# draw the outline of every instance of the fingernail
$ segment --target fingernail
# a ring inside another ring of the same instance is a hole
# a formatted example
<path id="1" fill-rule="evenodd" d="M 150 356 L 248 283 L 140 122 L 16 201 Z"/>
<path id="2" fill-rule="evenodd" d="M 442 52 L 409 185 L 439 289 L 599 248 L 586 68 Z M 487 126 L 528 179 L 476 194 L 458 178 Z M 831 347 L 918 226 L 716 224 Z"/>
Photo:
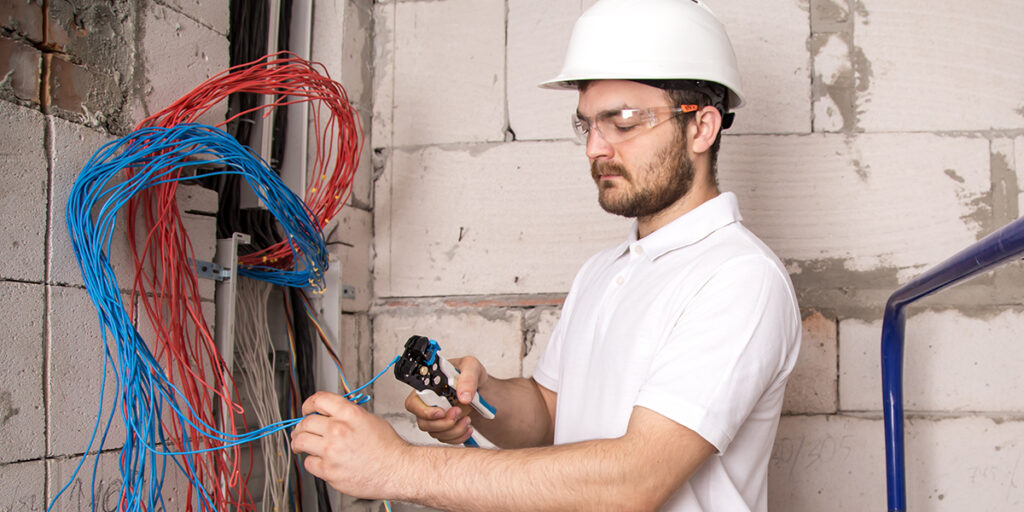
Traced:
<path id="1" fill-rule="evenodd" d="M 458 420 L 461 416 L 462 414 L 462 410 L 458 408 L 456 408 L 456 412 L 454 414 L 453 418 L 454 420 Z"/>
<path id="2" fill-rule="evenodd" d="M 459 396 L 461 401 L 464 403 L 467 403 L 471 401 L 471 394 L 467 392 L 461 392 Z"/>
<path id="3" fill-rule="evenodd" d="M 440 409 L 434 409 L 431 413 L 431 418 L 434 419 L 439 419 L 443 417 L 444 415 L 444 411 Z"/>

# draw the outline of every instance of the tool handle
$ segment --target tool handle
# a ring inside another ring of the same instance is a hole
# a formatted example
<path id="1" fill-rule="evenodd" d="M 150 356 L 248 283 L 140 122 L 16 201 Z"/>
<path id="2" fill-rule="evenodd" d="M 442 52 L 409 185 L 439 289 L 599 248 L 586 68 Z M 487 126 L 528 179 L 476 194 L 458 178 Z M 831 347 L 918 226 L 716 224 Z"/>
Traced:
<path id="1" fill-rule="evenodd" d="M 425 404 L 429 406 L 441 408 L 446 411 L 451 408 L 451 404 L 447 400 L 430 390 L 417 391 L 418 395 Z M 462 444 L 469 447 L 494 448 L 497 447 L 478 432 L 474 432 L 467 441 Z"/>

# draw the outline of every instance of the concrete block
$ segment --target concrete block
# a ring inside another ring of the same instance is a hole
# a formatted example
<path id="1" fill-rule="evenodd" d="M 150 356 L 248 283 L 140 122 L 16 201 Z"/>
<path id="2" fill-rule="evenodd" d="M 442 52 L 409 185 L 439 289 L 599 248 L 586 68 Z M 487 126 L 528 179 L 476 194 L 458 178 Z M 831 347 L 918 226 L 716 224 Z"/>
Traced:
<path id="1" fill-rule="evenodd" d="M 210 215 L 186 213 L 190 210 L 185 210 L 181 215 L 182 226 L 188 236 L 192 246 L 192 253 L 189 257 L 196 261 L 206 261 L 211 262 L 215 260 L 217 234 L 216 229 L 216 218 Z M 215 281 L 207 278 L 198 278 L 198 289 L 200 297 L 204 300 L 213 300 L 215 293 Z M 182 192 L 179 188 L 179 197 Z"/>
<path id="2" fill-rule="evenodd" d="M 369 145 L 373 148 L 392 147 L 395 103 L 395 14 L 396 3 L 374 3 L 373 10 L 374 38 L 372 93 L 372 130 Z"/>
<path id="3" fill-rule="evenodd" d="M 518 311 L 502 309 L 472 309 L 458 310 L 427 308 L 391 308 L 378 312 L 373 319 L 373 365 L 375 373 L 380 371 L 404 350 L 404 344 L 411 335 L 422 335 L 437 340 L 442 349 L 441 355 L 449 359 L 470 355 L 480 360 L 490 374 L 500 378 L 508 378 L 521 375 L 522 339 L 522 315 Z M 373 411 L 378 414 L 405 413 L 404 400 L 412 388 L 396 380 L 392 374 L 385 374 L 374 386 Z"/>
<path id="4" fill-rule="evenodd" d="M 49 247 L 50 269 L 50 282 L 56 284 L 85 285 L 75 256 L 66 221 L 66 208 L 69 195 L 84 166 L 95 152 L 115 138 L 102 132 L 52 116 L 49 119 L 55 150 L 52 157 L 53 177 L 50 184 L 51 195 Z M 134 275 L 134 265 L 126 236 L 127 228 L 125 213 L 118 215 L 109 256 L 111 264 L 121 289 L 131 289 Z M 122 178 L 115 178 L 110 184 L 121 182 Z"/>
<path id="5" fill-rule="evenodd" d="M 459 142 L 502 141 L 505 137 L 506 117 L 504 97 L 505 91 L 505 6 L 503 2 L 481 2 L 473 0 L 451 0 L 443 2 L 400 2 L 395 5 L 394 82 L 394 145 L 399 146 Z"/>
<path id="6" fill-rule="evenodd" d="M 546 349 L 560 317 L 561 308 L 544 308 L 529 312 L 527 318 L 528 324 L 531 319 L 536 318 L 536 325 L 533 337 L 532 345 L 526 347 L 524 357 L 522 362 L 523 368 L 523 377 L 531 378 L 540 358 Z"/>
<path id="7" fill-rule="evenodd" d="M 140 46 L 148 85 L 143 100 L 147 113 L 137 113 L 136 123 L 150 113 L 154 113 L 166 107 L 213 75 L 229 67 L 228 41 L 225 36 L 207 28 L 172 9 L 154 3 L 144 14 L 144 32 Z M 227 101 L 222 101 L 197 120 L 204 124 L 216 125 L 224 120 L 227 109 Z"/>
<path id="8" fill-rule="evenodd" d="M 1024 430 L 1024 422 L 996 420 L 982 417 L 939 419 L 912 419 L 907 422 L 905 431 L 907 492 L 907 509 L 946 512 L 969 510 L 1017 510 L 1024 502 L 1024 493 L 1019 485 L 1020 463 L 1024 453 L 1020 440 Z M 841 512 L 880 509 L 886 502 L 884 447 L 884 428 L 881 420 L 829 415 L 784 417 L 781 422 L 769 467 L 769 510 L 804 512 L 827 510 Z"/>
<path id="9" fill-rule="evenodd" d="M 360 154 L 359 161 L 352 185 L 352 193 L 348 201 L 349 205 L 367 209 L 373 209 L 373 193 L 374 171 L 373 150 L 371 141 L 372 123 L 372 113 L 369 107 L 361 107 L 359 113 L 363 136 L 361 140 L 363 144 Z"/>
<path id="10" fill-rule="evenodd" d="M 36 103 L 40 102 L 39 93 L 42 55 L 39 51 L 32 47 L 5 37 L 0 37 L 0 74 L 3 78 L 0 82 L 0 92 L 11 94 L 17 99 Z"/>
<path id="11" fill-rule="evenodd" d="M 0 464 L 44 456 L 45 447 L 43 400 L 44 295 L 44 286 L 0 281 L 0 310 L 8 313 L 0 331 L 0 335 L 5 341 L 5 348 L 0 353 L 0 430 Z M 0 496 L 6 496 L 11 494 L 0 492 Z"/>
<path id="12" fill-rule="evenodd" d="M 85 452 L 98 415 L 102 415 L 99 432 L 91 450 L 97 450 L 103 426 L 115 403 L 116 389 L 116 372 L 109 367 L 104 368 L 104 348 L 96 311 L 86 291 L 80 288 L 50 287 L 49 369 L 47 431 L 49 439 L 48 455 L 67 455 Z M 125 430 L 119 414 L 117 410 L 104 449 L 119 448 L 124 443 Z M 108 346 L 115 358 L 117 353 L 116 341 L 108 334 Z M 101 394 L 101 383 L 106 371 L 106 384 Z M 126 296 L 122 302 L 129 303 Z"/>
<path id="13" fill-rule="evenodd" d="M 1024 410 L 1024 385 L 1019 377 L 1024 358 L 1019 349 L 1019 334 L 1024 318 L 1024 309 L 982 309 L 965 313 L 957 310 L 926 310 L 912 314 L 907 321 L 904 354 L 904 407 L 910 411 L 990 411 L 1012 413 Z M 840 325 L 840 403 L 843 410 L 881 410 L 880 352 L 881 321 L 843 320 Z"/>
<path id="14" fill-rule="evenodd" d="M 1012 156 L 1013 160 L 1009 166 L 1017 178 L 1018 202 L 1018 212 L 1024 212 L 1024 136 L 1017 136 L 1013 142 L 1014 150 Z"/>
<path id="15" fill-rule="evenodd" d="M 46 479 L 44 464 L 42 460 L 6 465 L 0 465 L 0 510 L 9 511 L 43 511 L 47 506 L 45 490 Z"/>
<path id="16" fill-rule="evenodd" d="M 829 132 L 852 131 L 857 128 L 856 93 L 857 75 L 851 57 L 853 50 L 850 34 L 846 33 L 813 34 L 811 43 L 814 65 L 813 127 L 815 132 Z"/>
<path id="17" fill-rule="evenodd" d="M 1024 94 L 1024 69 L 1007 63 L 1021 62 L 1024 57 L 1024 29 L 1012 20 L 1024 19 L 1024 3 L 1006 0 L 975 5 L 969 3 L 943 2 L 941 8 L 925 2 L 889 2 L 885 0 L 864 0 L 856 20 L 856 41 L 863 53 L 858 64 L 866 70 L 861 87 L 864 91 L 857 101 L 861 110 L 859 126 L 868 131 L 924 131 L 1018 129 L 1024 127 L 1021 98 Z"/>
<path id="18" fill-rule="evenodd" d="M 329 226 L 325 231 L 330 237 L 328 241 L 331 253 L 337 256 L 342 266 L 342 278 L 343 284 L 354 286 L 355 298 L 342 300 L 342 309 L 347 312 L 368 311 L 372 301 L 373 293 L 370 265 L 373 239 L 372 213 L 353 207 L 344 207 L 333 223 L 337 230 Z"/>
<path id="19" fill-rule="evenodd" d="M 92 473 L 92 466 L 95 460 L 96 454 L 90 454 L 83 467 L 73 479 L 74 470 L 80 459 L 76 457 L 47 459 L 47 496 L 54 497 L 66 484 L 67 487 L 53 508 L 53 512 L 76 512 L 88 510 L 118 510 L 121 488 L 123 478 L 119 468 L 119 452 L 108 452 L 100 454 L 95 479 Z M 191 506 L 188 502 L 188 482 L 175 465 L 168 464 L 166 475 L 163 481 L 162 492 L 164 509 L 168 512 L 182 512 L 198 508 L 198 498 L 193 495 Z M 91 503 L 94 495 L 96 503 Z"/>
<path id="20" fill-rule="evenodd" d="M 29 40 L 37 43 L 43 41 L 43 6 L 41 1 L 9 0 L 0 0 L 0 9 L 4 14 L 0 22 L 1 27 Z"/>
<path id="21" fill-rule="evenodd" d="M 372 330 L 369 315 L 365 313 L 341 314 L 341 334 L 339 355 L 348 381 L 350 385 L 360 385 L 372 377 L 371 356 L 371 342 Z"/>
<path id="22" fill-rule="evenodd" d="M 165 5 L 193 20 L 212 29 L 227 38 L 230 29 L 229 8 L 230 2 L 208 2 L 200 0 L 157 0 L 158 3 Z"/>
<path id="23" fill-rule="evenodd" d="M 570 116 L 575 111 L 578 97 L 575 91 L 556 91 L 538 88 L 538 84 L 557 76 L 562 67 L 571 32 L 576 20 L 583 11 L 593 5 L 594 0 L 583 0 L 579 2 L 548 2 L 541 0 L 510 0 L 508 4 L 507 51 L 508 89 L 507 93 L 509 124 L 517 140 L 560 139 L 573 139 L 574 135 L 570 123 Z"/>
<path id="24" fill-rule="evenodd" d="M 829 415 L 787 416 L 781 419 L 768 470 L 768 510 L 807 512 L 825 510 L 840 512 L 853 512 L 882 508 L 885 503 L 885 474 L 882 420 Z"/>
<path id="25" fill-rule="evenodd" d="M 807 46 L 810 35 L 807 2 L 791 0 L 772 0 L 753 3 L 711 0 L 707 3 L 726 27 L 737 57 L 747 104 L 737 111 L 735 124 L 727 133 L 758 134 L 807 133 L 811 130 L 810 83 L 810 63 Z M 756 5 L 757 15 L 751 15 L 751 8 Z"/>
<path id="26" fill-rule="evenodd" d="M 837 411 L 837 322 L 826 317 L 817 311 L 813 311 L 803 319 L 802 339 L 800 353 L 795 367 L 788 380 L 783 407 L 783 413 L 807 414 L 812 413 L 829 413 Z"/>
<path id="27" fill-rule="evenodd" d="M 44 277 L 44 244 L 46 225 L 48 165 L 43 143 L 45 132 L 45 118 L 37 111 L 21 107 L 5 101 L 0 101 L 0 140 L 4 140 L 6 149 L 0 154 L 0 166 L 5 170 L 0 175 L 0 216 L 6 220 L 0 224 L 0 238 L 3 242 L 4 265 L 0 269 L 0 278 L 42 282 Z"/>
<path id="28" fill-rule="evenodd" d="M 988 140 L 966 137 L 946 137 L 924 134 L 866 134 L 853 139 L 837 135 L 726 138 L 719 163 L 721 188 L 738 193 L 745 224 L 761 237 L 789 266 L 796 279 L 805 270 L 823 272 L 817 282 L 824 286 L 849 286 L 847 271 L 892 273 L 901 283 L 964 248 L 990 229 L 990 157 Z"/>
<path id="29" fill-rule="evenodd" d="M 378 297 L 488 294 L 565 293 L 581 264 L 596 251 L 625 240 L 631 221 L 604 213 L 597 204 L 596 193 L 582 147 L 570 142 L 536 142 L 446 149 L 430 147 L 414 151 L 396 150 L 377 184 L 375 215 L 375 292 Z"/>
<path id="30" fill-rule="evenodd" d="M 850 16 L 851 10 L 848 4 L 849 0 L 811 0 L 810 5 L 811 27 L 812 32 L 822 33 L 848 31 L 851 27 L 852 17 Z"/>

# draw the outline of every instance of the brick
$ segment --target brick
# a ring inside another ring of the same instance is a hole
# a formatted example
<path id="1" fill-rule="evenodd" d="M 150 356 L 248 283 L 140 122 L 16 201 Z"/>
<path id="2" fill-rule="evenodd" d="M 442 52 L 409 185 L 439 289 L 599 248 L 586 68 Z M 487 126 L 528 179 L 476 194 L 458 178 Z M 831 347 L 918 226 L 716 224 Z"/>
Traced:
<path id="1" fill-rule="evenodd" d="M 596 251 L 625 240 L 631 221 L 604 213 L 598 205 L 582 147 L 570 142 L 533 142 L 452 149 L 426 148 L 416 151 L 396 150 L 377 184 L 375 215 L 375 292 L 378 297 L 488 294 L 565 293 L 582 262 Z"/>
<path id="2" fill-rule="evenodd" d="M 1024 94 L 1024 69 L 1007 64 L 1024 60 L 1024 29 L 1014 21 L 1024 18 L 1024 4 L 1008 0 L 987 2 L 982 5 L 943 1 L 940 7 L 922 0 L 896 3 L 883 0 L 865 0 L 862 4 L 863 14 L 856 19 L 856 40 L 863 53 L 862 66 L 870 70 L 862 87 L 866 90 L 859 100 L 860 126 L 869 131 L 897 131 L 1018 129 L 1024 127 L 1021 98 Z"/>
<path id="3" fill-rule="evenodd" d="M 228 45 L 225 36 L 200 25 L 171 9 L 158 5 L 153 5 L 145 13 L 145 30 L 141 44 L 142 58 L 145 65 L 145 74 L 148 85 L 143 101 L 147 112 L 154 113 L 164 108 L 183 95 L 189 92 L 211 76 L 229 67 Z M 221 101 L 198 120 L 204 124 L 216 125 L 224 120 L 227 108 L 227 101 Z M 147 114 L 138 112 L 136 121 L 140 121 Z"/>
<path id="4" fill-rule="evenodd" d="M 1019 332 L 1024 319 L 1024 310 L 1012 308 L 981 310 L 967 315 L 955 310 L 927 310 L 915 313 L 908 317 L 904 353 L 904 407 L 909 411 L 989 411 L 1014 413 L 1024 410 L 1024 385 L 1019 378 L 1020 368 L 1024 367 L 1024 358 L 1019 349 Z M 840 325 L 840 402 L 843 410 L 881 410 L 881 384 L 880 355 L 881 321 L 843 320 Z"/>
<path id="5" fill-rule="evenodd" d="M 29 459 L 42 456 L 45 450 L 43 399 L 43 346 L 44 291 L 43 286 L 9 282 L 0 282 L 0 311 L 8 312 L 0 333 L 5 342 L 5 348 L 0 353 L 0 428 L 0 463 Z M 10 495 L 0 491 L 0 496 Z"/>
<path id="6" fill-rule="evenodd" d="M 374 29 L 373 75 L 372 82 L 372 130 L 369 145 L 373 148 L 389 147 L 393 145 L 395 69 L 395 11 L 396 3 L 375 3 L 373 7 Z"/>
<path id="7" fill-rule="evenodd" d="M 902 282 L 976 241 L 989 228 L 990 158 L 987 140 L 967 137 L 944 137 L 927 134 L 864 134 L 852 140 L 840 135 L 729 138 L 723 142 L 719 166 L 722 189 L 736 191 L 745 223 L 783 259 L 789 261 L 791 273 L 799 274 L 807 267 L 836 264 L 849 271 L 892 270 Z M 849 286 L 845 281 L 830 282 L 826 275 L 818 282 L 822 286 Z"/>
<path id="8" fill-rule="evenodd" d="M 47 56 L 50 68 L 49 79 L 49 104 L 69 113 L 83 115 L 88 124 L 99 124 L 103 119 L 102 115 L 106 107 L 112 104 L 121 104 L 120 91 L 109 73 L 97 73 L 82 65 L 75 64 L 57 56 Z M 103 96 L 113 96 L 107 99 Z"/>
<path id="9" fill-rule="evenodd" d="M 385 310 L 376 314 L 373 320 L 373 364 L 375 373 L 381 371 L 392 359 L 401 354 L 408 338 L 413 335 L 422 335 L 437 340 L 442 349 L 441 355 L 451 359 L 468 355 L 474 356 L 482 362 L 489 374 L 501 378 L 508 378 L 521 375 L 522 335 L 522 316 L 519 312 L 500 309 L 439 310 L 431 308 L 401 309 Z M 386 373 L 374 386 L 373 410 L 379 414 L 404 413 L 404 400 L 412 388 L 396 380 L 391 373 Z"/>
<path id="10" fill-rule="evenodd" d="M 358 311 L 368 311 L 371 303 L 373 294 L 370 263 L 373 239 L 372 214 L 364 210 L 346 206 L 335 219 L 337 229 L 328 241 L 331 253 L 340 257 L 342 268 L 342 283 L 355 287 L 355 299 L 342 299 L 342 309 L 349 312 Z M 330 234 L 333 228 L 328 226 L 324 234 Z"/>
<path id="11" fill-rule="evenodd" d="M 358 164 L 352 185 L 352 192 L 348 202 L 349 205 L 366 209 L 372 209 L 373 204 L 374 163 L 373 158 L 374 154 L 370 138 L 372 130 L 372 110 L 367 107 L 361 107 L 359 111 L 360 120 L 363 130 L 362 145 Z"/>
<path id="12" fill-rule="evenodd" d="M 828 413 L 837 411 L 837 321 L 825 317 L 821 313 L 814 311 L 803 319 L 802 338 L 800 352 L 796 365 L 788 380 L 783 408 L 783 413 Z"/>
<path id="13" fill-rule="evenodd" d="M 49 118 L 55 148 L 60 148 L 53 152 L 53 178 L 50 184 L 51 192 L 49 251 L 51 269 L 50 282 L 56 284 L 85 285 L 75 256 L 66 221 L 66 209 L 69 195 L 83 168 L 93 154 L 114 138 L 102 132 L 52 116 Z M 119 214 L 108 256 L 120 289 L 131 289 L 134 272 L 134 266 L 125 233 L 127 228 L 124 214 Z M 112 180 L 111 184 L 119 183 L 122 179 L 118 177 Z"/>
<path id="14" fill-rule="evenodd" d="M 751 2 L 707 1 L 726 28 L 734 48 L 743 83 L 746 104 L 737 111 L 735 124 L 728 133 L 748 134 L 753 133 L 806 133 L 810 131 L 810 69 L 806 42 L 810 35 L 806 2 L 790 0 L 771 0 L 756 3 L 757 16 L 751 16 Z"/>
<path id="15" fill-rule="evenodd" d="M 46 225 L 48 164 L 43 144 L 45 125 L 44 117 L 37 111 L 17 106 L 0 100 L 0 140 L 5 141 L 5 149 L 0 155 L 0 166 L 5 170 L 0 175 L 0 216 L 6 220 L 0 224 L 0 238 L 3 242 L 4 265 L 0 268 L 0 278 L 42 282 L 44 275 L 44 241 Z"/>
<path id="16" fill-rule="evenodd" d="M 17 99 L 35 103 L 39 103 L 39 88 L 41 72 L 41 53 L 34 48 L 5 37 L 0 37 L 0 80 L 0 91 L 11 93 Z"/>
<path id="17" fill-rule="evenodd" d="M 190 18 L 210 27 L 215 31 L 223 36 L 227 37 L 230 28 L 229 9 L 230 2 L 207 2 L 200 0 L 156 0 L 160 3 L 166 5 Z"/>
<path id="18" fill-rule="evenodd" d="M 508 5 L 508 36 L 507 51 L 509 123 L 518 140 L 557 139 L 570 139 L 574 137 L 569 120 L 576 107 L 578 95 L 573 91 L 556 91 L 538 88 L 538 84 L 557 76 L 562 67 L 571 32 L 576 20 L 583 11 L 593 5 L 594 0 L 584 0 L 580 2 L 547 2 L 543 0 L 509 0 Z"/>
<path id="19" fill-rule="evenodd" d="M 395 11 L 394 143 L 398 146 L 453 142 L 504 141 L 506 121 L 504 99 L 505 83 L 505 48 L 503 35 L 505 28 L 505 7 L 503 2 L 480 2 L 473 0 L 451 0 L 443 2 L 398 2 Z"/>
<path id="20" fill-rule="evenodd" d="M 841 512 L 863 511 L 882 506 L 885 502 L 885 475 L 882 421 L 878 420 L 829 415 L 782 417 L 768 468 L 768 509 L 793 512 L 808 512 L 822 510 Z"/>
<path id="21" fill-rule="evenodd" d="M 0 20 L 0 26 L 11 31 L 33 42 L 43 42 L 43 6 L 41 0 L 0 0 L 0 12 L 5 13 Z"/>
<path id="22" fill-rule="evenodd" d="M 106 368 L 106 387 L 101 395 L 101 384 L 104 368 L 104 349 L 96 311 L 85 290 L 75 288 L 51 287 L 50 307 L 49 369 L 47 431 L 49 439 L 49 455 L 65 455 L 85 452 L 99 411 L 103 416 L 92 450 L 97 449 L 103 427 L 116 396 L 116 375 L 114 369 Z M 124 440 L 124 426 L 118 413 L 113 421 L 104 449 L 121 447 Z M 117 355 L 116 341 L 108 333 L 108 345 L 115 359 Z"/>
<path id="23" fill-rule="evenodd" d="M 45 491 L 45 470 L 43 460 L 7 465 L 0 465 L 0 510 L 9 511 L 44 511 L 47 505 Z"/>
<path id="24" fill-rule="evenodd" d="M 95 478 L 93 478 L 92 468 L 96 455 L 91 453 L 82 468 L 72 481 L 72 476 L 80 459 L 76 457 L 53 459 L 47 459 L 47 495 L 53 497 L 67 484 L 64 493 L 56 503 L 52 510 L 56 512 L 76 512 L 88 510 L 117 510 L 123 478 L 119 468 L 119 452 L 108 452 L 99 455 L 99 461 Z M 162 487 L 163 508 L 168 512 L 184 512 L 198 507 L 198 498 L 193 495 L 191 507 L 187 502 L 188 497 L 187 490 L 188 482 L 174 465 L 169 463 L 166 472 Z M 96 498 L 95 507 L 92 502 L 92 495 Z"/>
<path id="25" fill-rule="evenodd" d="M 560 317 L 560 309 L 548 308 L 544 308 L 530 314 L 536 315 L 537 322 L 532 345 L 528 347 L 522 362 L 523 368 L 523 377 L 531 378 L 540 358 L 546 349 Z"/>

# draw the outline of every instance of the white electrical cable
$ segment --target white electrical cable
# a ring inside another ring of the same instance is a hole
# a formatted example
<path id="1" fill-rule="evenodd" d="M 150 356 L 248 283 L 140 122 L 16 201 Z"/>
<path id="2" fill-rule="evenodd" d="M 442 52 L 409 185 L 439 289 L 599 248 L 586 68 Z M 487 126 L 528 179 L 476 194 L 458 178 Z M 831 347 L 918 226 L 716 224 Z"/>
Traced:
<path id="1" fill-rule="evenodd" d="M 235 363 L 239 379 L 236 384 L 251 404 L 251 412 L 259 425 L 273 424 L 281 421 L 278 395 L 275 388 L 274 353 L 267 317 L 267 304 L 272 287 L 270 283 L 239 276 L 236 291 L 235 350 Z M 288 509 L 288 493 L 291 457 L 288 435 L 283 431 L 259 439 L 265 473 L 263 485 L 263 511 L 284 511 Z"/>

